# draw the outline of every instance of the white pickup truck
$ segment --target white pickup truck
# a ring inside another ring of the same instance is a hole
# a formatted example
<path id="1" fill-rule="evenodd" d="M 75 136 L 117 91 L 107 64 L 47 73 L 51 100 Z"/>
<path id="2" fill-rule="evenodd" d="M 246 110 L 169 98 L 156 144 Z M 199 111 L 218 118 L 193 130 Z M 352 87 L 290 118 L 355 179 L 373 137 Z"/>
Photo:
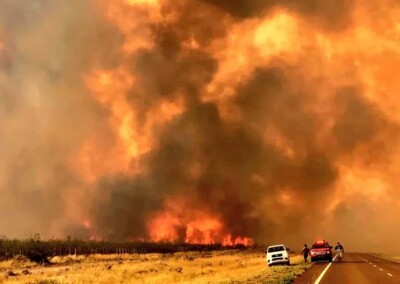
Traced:
<path id="1" fill-rule="evenodd" d="M 283 264 L 290 265 L 290 260 L 288 252 L 289 249 L 285 248 L 286 247 L 282 244 L 278 245 L 269 246 L 266 251 L 266 259 L 268 266 L 271 266 L 275 264 Z"/>

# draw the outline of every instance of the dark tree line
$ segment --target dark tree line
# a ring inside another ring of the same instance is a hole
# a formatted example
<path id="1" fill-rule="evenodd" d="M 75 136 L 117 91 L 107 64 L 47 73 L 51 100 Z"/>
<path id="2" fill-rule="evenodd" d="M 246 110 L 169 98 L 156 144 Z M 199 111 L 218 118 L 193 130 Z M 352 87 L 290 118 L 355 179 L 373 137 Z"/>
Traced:
<path id="1" fill-rule="evenodd" d="M 177 243 L 155 242 L 122 242 L 100 241 L 88 241 L 68 238 L 63 240 L 58 239 L 50 240 L 42 240 L 38 234 L 26 240 L 10 239 L 4 237 L 0 237 L 0 259 L 10 259 L 17 255 L 27 256 L 30 260 L 38 263 L 49 264 L 49 258 L 54 256 L 77 255 L 104 254 L 125 254 L 170 253 L 189 251 L 208 251 L 230 249 L 243 249 L 247 247 L 239 245 L 228 247 L 217 244 L 206 245 L 198 244 Z"/>

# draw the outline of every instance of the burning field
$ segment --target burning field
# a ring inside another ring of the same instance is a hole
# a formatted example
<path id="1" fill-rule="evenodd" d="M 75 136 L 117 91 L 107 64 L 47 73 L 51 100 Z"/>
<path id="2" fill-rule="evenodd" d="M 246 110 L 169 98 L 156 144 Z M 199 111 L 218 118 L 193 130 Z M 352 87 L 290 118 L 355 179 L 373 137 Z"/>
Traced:
<path id="1" fill-rule="evenodd" d="M 399 234 L 399 185 L 400 155 L 399 140 L 400 106 L 397 70 L 400 65 L 400 3 L 396 0 L 365 1 L 359 0 L 249 0 L 92 0 L 88 1 L 6 0 L 0 2 L 0 232 L 10 237 L 25 237 L 38 232 L 48 238 L 61 238 L 68 235 L 84 239 L 127 241 L 163 241 L 208 244 L 221 243 L 226 245 L 281 242 L 298 245 L 304 241 L 328 237 L 340 240 L 358 251 L 373 245 L 386 243 L 400 251 L 400 245 L 386 242 Z M 364 238 L 354 240 L 353 233 Z"/>

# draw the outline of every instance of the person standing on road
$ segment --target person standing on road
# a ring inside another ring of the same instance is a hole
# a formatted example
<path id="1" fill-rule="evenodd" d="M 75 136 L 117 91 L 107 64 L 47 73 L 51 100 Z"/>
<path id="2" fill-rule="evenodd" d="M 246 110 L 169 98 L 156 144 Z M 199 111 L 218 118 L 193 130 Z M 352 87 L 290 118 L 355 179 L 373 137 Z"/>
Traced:
<path id="1" fill-rule="evenodd" d="M 342 245 L 341 246 L 340 242 L 338 242 L 335 248 L 336 252 L 337 250 L 339 255 L 338 256 L 340 261 L 342 261 L 343 257 L 344 249 Z"/>
<path id="2" fill-rule="evenodd" d="M 305 264 L 306 263 L 308 263 L 308 256 L 310 252 L 310 250 L 307 245 L 308 244 L 305 244 L 303 250 L 301 251 L 301 255 L 305 256 L 304 257 Z"/>

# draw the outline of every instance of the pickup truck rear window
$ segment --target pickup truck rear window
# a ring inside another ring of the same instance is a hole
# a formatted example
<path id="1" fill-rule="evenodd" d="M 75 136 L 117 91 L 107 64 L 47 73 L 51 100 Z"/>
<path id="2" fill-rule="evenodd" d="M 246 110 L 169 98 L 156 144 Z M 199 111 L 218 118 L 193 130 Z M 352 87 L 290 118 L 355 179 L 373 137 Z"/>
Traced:
<path id="1" fill-rule="evenodd" d="M 282 246 L 278 246 L 276 247 L 272 247 L 268 248 L 268 252 L 274 252 L 283 251 L 286 249 Z"/>

